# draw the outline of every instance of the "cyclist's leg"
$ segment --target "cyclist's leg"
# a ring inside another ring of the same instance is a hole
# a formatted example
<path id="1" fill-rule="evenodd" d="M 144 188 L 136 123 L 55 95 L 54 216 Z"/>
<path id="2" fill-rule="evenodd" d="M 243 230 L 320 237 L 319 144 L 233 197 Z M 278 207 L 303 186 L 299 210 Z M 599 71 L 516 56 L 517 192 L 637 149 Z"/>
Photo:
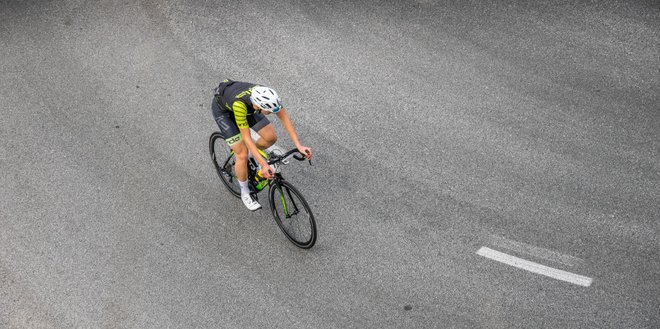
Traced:
<path id="1" fill-rule="evenodd" d="M 250 193 L 248 178 L 248 149 L 244 142 L 241 140 L 230 146 L 234 152 L 236 157 L 235 170 L 238 180 L 241 193 L 241 198 L 244 204 L 249 210 L 254 211 L 260 209 L 261 205 L 254 199 Z M 240 133 L 237 137 L 241 137 Z"/>
<path id="2" fill-rule="evenodd" d="M 255 143 L 259 149 L 263 150 L 274 145 L 278 138 L 274 128 L 271 123 L 269 124 L 258 131 L 257 132 L 260 137 Z"/>
<path id="3" fill-rule="evenodd" d="M 239 140 L 238 142 L 234 143 L 231 147 L 235 154 L 236 159 L 235 170 L 240 189 L 241 199 L 246 207 L 250 210 L 253 211 L 260 209 L 261 205 L 253 197 L 250 193 L 248 178 L 248 151 L 247 147 L 243 141 Z M 239 133 L 237 137 L 241 136 Z"/>
<path id="4" fill-rule="evenodd" d="M 235 120 L 232 112 L 220 110 L 214 101 L 212 104 L 212 112 L 220 130 L 220 133 L 235 154 L 236 160 L 234 170 L 239 181 L 247 181 L 247 168 L 248 150 L 242 140 L 240 132 L 235 123 Z"/>
<path id="5" fill-rule="evenodd" d="M 248 175 L 247 165 L 248 161 L 248 150 L 245 144 L 241 139 L 238 142 L 230 146 L 235 154 L 236 160 L 234 169 L 238 180 L 241 182 L 247 181 Z M 240 138 L 240 134 L 236 136 Z"/>
<path id="6" fill-rule="evenodd" d="M 234 168 L 241 191 L 241 198 L 244 204 L 248 209 L 253 211 L 261 208 L 261 206 L 250 194 L 248 183 L 248 171 L 247 167 L 248 157 L 248 148 L 242 140 L 240 132 L 237 126 L 232 112 L 228 111 L 223 111 L 219 109 L 215 100 L 212 104 L 212 110 L 215 120 L 219 127 L 222 136 L 235 154 L 235 160 Z"/>
<path id="7" fill-rule="evenodd" d="M 250 127 L 261 137 L 255 141 L 255 145 L 260 149 L 263 150 L 273 145 L 277 140 L 277 135 L 272 125 L 268 119 L 263 114 L 259 113 L 254 113 L 248 120 Z"/>

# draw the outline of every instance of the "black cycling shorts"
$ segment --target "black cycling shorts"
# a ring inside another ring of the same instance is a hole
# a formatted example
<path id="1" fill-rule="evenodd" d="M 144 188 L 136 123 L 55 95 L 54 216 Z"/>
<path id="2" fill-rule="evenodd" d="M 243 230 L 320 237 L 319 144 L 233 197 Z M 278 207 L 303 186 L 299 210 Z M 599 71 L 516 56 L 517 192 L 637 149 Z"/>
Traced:
<path id="1" fill-rule="evenodd" d="M 236 123 L 233 112 L 225 110 L 219 108 L 215 99 L 212 102 L 211 110 L 215 120 L 220 130 L 221 135 L 230 146 L 231 146 L 243 140 L 239 129 Z M 250 128 L 257 132 L 269 124 L 271 123 L 266 116 L 261 113 L 254 113 L 246 117 Z"/>

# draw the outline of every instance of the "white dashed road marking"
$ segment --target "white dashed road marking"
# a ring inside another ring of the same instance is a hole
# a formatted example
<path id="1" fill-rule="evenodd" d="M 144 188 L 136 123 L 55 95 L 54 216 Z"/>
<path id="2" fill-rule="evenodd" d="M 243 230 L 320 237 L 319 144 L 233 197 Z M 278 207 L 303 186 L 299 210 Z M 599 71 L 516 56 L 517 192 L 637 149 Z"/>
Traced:
<path id="1" fill-rule="evenodd" d="M 486 247 L 482 247 L 477 252 L 478 255 L 515 267 L 563 281 L 582 286 L 589 287 L 593 281 L 592 278 L 553 268 L 530 261 L 503 253 Z"/>
<path id="2" fill-rule="evenodd" d="M 489 239 L 490 244 L 499 249 L 504 249 L 512 252 L 518 255 L 526 255 L 537 259 L 541 259 L 568 266 L 575 266 L 583 263 L 583 260 L 577 257 L 560 253 L 552 250 L 546 249 L 501 237 L 496 235 L 491 235 Z"/>

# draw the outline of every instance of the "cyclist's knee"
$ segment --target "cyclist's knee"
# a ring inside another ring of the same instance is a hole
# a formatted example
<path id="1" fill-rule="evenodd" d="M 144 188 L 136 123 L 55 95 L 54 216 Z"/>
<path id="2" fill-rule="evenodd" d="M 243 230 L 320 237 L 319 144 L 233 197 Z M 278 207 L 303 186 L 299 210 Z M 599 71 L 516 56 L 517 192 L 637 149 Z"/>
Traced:
<path id="1" fill-rule="evenodd" d="M 247 162 L 248 158 L 248 153 L 242 153 L 240 154 L 236 153 L 236 158 L 237 162 L 241 163 L 243 162 Z"/>
<path id="2" fill-rule="evenodd" d="M 264 127 L 260 130 L 258 132 L 260 141 L 259 142 L 261 148 L 266 148 L 271 146 L 276 142 L 278 138 L 276 133 L 274 129 L 271 124 L 268 124 L 268 125 Z"/>
<path id="3" fill-rule="evenodd" d="M 279 137 L 275 134 L 271 134 L 273 135 L 267 136 L 268 137 L 264 138 L 265 144 L 267 144 L 268 145 L 265 147 L 269 147 L 276 143 L 276 142 L 278 138 Z"/>
<path id="4" fill-rule="evenodd" d="M 242 143 L 233 146 L 232 149 L 235 153 L 236 159 L 238 162 L 242 162 L 247 161 L 248 157 L 248 151 L 246 146 Z"/>

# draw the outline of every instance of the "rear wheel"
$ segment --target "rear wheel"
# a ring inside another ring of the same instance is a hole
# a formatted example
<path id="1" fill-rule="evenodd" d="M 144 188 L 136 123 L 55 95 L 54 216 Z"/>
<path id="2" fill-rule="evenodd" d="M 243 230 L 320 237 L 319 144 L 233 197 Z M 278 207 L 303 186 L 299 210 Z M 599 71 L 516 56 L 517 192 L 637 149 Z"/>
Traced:
<path id="1" fill-rule="evenodd" d="M 215 132 L 210 136 L 209 145 L 210 154 L 218 175 L 225 186 L 235 197 L 240 197 L 240 186 L 234 170 L 235 156 L 219 132 Z"/>
<path id="2" fill-rule="evenodd" d="M 306 249 L 310 248 L 315 244 L 316 238 L 316 227 L 313 215 L 309 206 L 299 191 L 286 181 L 280 180 L 271 187 L 269 195 L 269 200 L 272 212 L 276 222 L 287 238 L 295 245 L 301 248 Z"/>

